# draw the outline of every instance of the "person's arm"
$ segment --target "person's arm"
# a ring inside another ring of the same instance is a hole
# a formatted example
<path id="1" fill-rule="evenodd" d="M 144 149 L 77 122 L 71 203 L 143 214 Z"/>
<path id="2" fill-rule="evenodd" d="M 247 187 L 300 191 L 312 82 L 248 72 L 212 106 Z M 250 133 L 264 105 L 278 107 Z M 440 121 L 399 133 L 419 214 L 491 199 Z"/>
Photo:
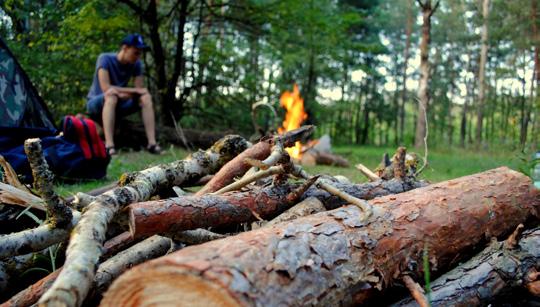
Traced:
<path id="1" fill-rule="evenodd" d="M 146 87 L 144 85 L 144 77 L 141 75 L 135 77 L 134 82 L 135 89 L 139 90 L 138 94 L 140 95 L 144 95 L 148 91 Z"/>
<path id="2" fill-rule="evenodd" d="M 102 68 L 98 69 L 98 78 L 101 89 L 103 93 L 107 92 L 111 88 L 117 91 L 119 98 L 125 99 L 130 97 L 134 94 L 142 95 L 141 89 L 136 87 L 138 87 L 135 82 L 136 88 L 114 86 L 110 84 L 110 78 L 108 70 Z M 139 77 L 138 76 L 135 80 L 136 83 Z M 142 75 L 141 78 L 142 80 Z"/>

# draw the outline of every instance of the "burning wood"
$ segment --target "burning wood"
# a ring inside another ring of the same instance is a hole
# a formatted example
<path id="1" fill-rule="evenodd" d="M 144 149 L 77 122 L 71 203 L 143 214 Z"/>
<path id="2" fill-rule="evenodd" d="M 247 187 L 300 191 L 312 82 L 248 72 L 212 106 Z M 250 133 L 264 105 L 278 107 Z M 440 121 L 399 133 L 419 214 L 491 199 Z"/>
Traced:
<path id="1" fill-rule="evenodd" d="M 313 140 L 304 146 L 299 140 L 294 145 L 294 147 L 286 149 L 289 154 L 294 161 L 303 165 L 311 166 L 316 164 L 337 166 L 344 167 L 348 167 L 349 163 L 345 158 L 331 153 L 330 144 L 330 136 L 324 135 L 320 140 Z M 301 98 L 298 86 L 295 83 L 292 92 L 286 91 L 281 95 L 280 104 L 286 111 L 285 117 L 282 127 L 277 129 L 280 134 L 299 128 L 304 121 L 309 117 L 304 108 L 304 100 Z"/>

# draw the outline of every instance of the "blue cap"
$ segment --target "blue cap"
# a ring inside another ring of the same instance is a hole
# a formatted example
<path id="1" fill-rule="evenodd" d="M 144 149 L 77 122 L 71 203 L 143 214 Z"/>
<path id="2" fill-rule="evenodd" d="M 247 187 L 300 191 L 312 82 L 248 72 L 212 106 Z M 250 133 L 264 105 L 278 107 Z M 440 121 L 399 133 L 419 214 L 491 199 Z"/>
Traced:
<path id="1" fill-rule="evenodd" d="M 134 34 L 129 34 L 122 40 L 121 44 L 123 45 L 132 46 L 141 49 L 145 50 L 149 49 L 149 46 L 144 43 L 143 38 L 140 34 L 136 33 L 132 33 Z"/>

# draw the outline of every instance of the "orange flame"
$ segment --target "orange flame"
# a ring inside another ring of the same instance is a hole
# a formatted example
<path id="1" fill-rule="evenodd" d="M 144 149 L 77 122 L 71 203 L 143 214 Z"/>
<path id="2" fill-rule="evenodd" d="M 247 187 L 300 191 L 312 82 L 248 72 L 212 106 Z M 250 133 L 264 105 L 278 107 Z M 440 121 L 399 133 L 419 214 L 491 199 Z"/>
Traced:
<path id="1" fill-rule="evenodd" d="M 281 95 L 280 100 L 280 105 L 286 109 L 287 111 L 285 118 L 283 122 L 283 127 L 278 128 L 278 132 L 281 134 L 287 131 L 293 130 L 299 128 L 304 120 L 307 119 L 308 116 L 304 109 L 304 102 L 300 95 L 298 85 L 294 84 L 293 92 L 286 91 Z M 301 150 L 302 146 L 300 142 L 296 142 L 295 147 L 291 148 L 286 148 L 290 156 L 295 159 L 301 159 Z"/>

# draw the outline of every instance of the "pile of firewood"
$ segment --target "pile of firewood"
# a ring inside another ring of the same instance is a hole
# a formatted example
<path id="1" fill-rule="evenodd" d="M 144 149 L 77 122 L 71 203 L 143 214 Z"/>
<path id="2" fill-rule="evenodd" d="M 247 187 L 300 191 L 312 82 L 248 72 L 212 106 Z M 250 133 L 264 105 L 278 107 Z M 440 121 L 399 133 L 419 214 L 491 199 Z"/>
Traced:
<path id="1" fill-rule="evenodd" d="M 19 182 L 5 161 L 1 161 L 7 184 L 1 184 L 0 202 L 6 207 L 32 205 L 33 210 L 44 210 L 48 218 L 42 226 L 0 236 L 0 293 L 10 293 L 16 287 L 10 281 L 32 266 L 36 254 L 48 253 L 51 246 L 67 241 L 64 266 L 10 297 L 2 306 L 52 305 L 57 306 L 104 305 L 269 306 L 386 304 L 405 305 L 486 305 L 507 291 L 521 291 L 534 298 L 540 296 L 540 231 L 537 227 L 540 214 L 540 195 L 527 176 L 504 167 L 432 185 L 416 179 L 418 172 L 408 163 L 405 149 L 401 147 L 383 168 L 374 173 L 362 166 L 357 166 L 372 181 L 362 184 L 353 184 L 338 176 L 311 175 L 290 160 L 285 149 L 313 132 L 313 127 L 306 126 L 279 136 L 265 138 L 253 145 L 238 136 L 227 136 L 205 151 L 199 151 L 182 160 L 122 176 L 115 187 L 98 195 L 78 193 L 74 199 L 65 201 L 54 193 L 51 174 L 42 155 L 39 140 L 28 140 L 25 144 L 35 180 L 34 185 L 39 197 Z M 204 182 L 204 186 L 195 193 L 188 193 L 186 188 Z"/>

